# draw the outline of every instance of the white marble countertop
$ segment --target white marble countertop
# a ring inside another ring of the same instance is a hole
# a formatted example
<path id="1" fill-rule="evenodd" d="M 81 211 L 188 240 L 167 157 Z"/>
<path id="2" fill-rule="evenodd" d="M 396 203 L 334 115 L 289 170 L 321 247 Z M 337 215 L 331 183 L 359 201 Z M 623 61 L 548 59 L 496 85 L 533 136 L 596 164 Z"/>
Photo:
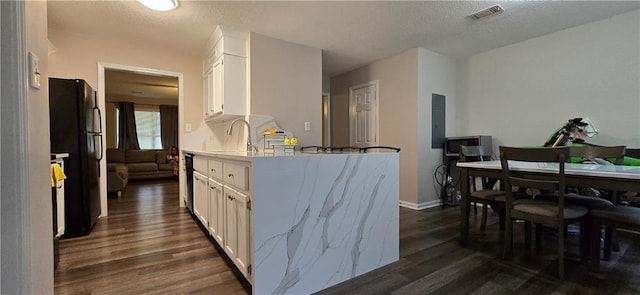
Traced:
<path id="1" fill-rule="evenodd" d="M 640 179 L 640 167 L 636 166 L 612 165 L 586 164 L 571 163 L 565 165 L 565 173 L 568 175 L 578 175 L 621 178 L 630 179 Z M 558 163 L 542 163 L 530 162 L 510 161 L 510 167 L 515 170 L 535 172 L 549 172 L 558 170 Z M 458 167 L 468 168 L 501 169 L 501 163 L 497 160 L 492 161 L 476 162 L 461 162 L 457 163 Z"/>
<path id="2" fill-rule="evenodd" d="M 396 152 L 378 151 L 374 151 L 366 153 L 359 153 L 355 152 L 351 153 L 347 152 L 341 153 L 310 153 L 297 151 L 293 152 L 284 152 L 280 151 L 274 152 L 258 152 L 236 151 L 204 151 L 188 149 L 182 149 L 183 153 L 191 153 L 196 155 L 214 157 L 235 160 L 246 161 L 250 161 L 255 158 L 285 157 L 309 157 L 328 156 L 351 155 L 370 155 L 384 153 L 394 153 Z"/>

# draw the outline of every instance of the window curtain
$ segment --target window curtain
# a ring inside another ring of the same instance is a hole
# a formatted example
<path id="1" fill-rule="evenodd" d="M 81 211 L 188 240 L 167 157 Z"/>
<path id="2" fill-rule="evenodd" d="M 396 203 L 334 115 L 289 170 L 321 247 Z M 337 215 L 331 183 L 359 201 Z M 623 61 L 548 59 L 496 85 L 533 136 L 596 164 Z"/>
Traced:
<path id="1" fill-rule="evenodd" d="M 163 149 L 168 150 L 173 146 L 178 146 L 178 107 L 171 105 L 159 105 L 160 117 L 160 124 L 161 140 Z"/>
<path id="2" fill-rule="evenodd" d="M 130 102 L 119 102 L 119 138 L 118 149 L 133 149 L 140 150 L 139 145 L 136 128 L 134 103 Z"/>

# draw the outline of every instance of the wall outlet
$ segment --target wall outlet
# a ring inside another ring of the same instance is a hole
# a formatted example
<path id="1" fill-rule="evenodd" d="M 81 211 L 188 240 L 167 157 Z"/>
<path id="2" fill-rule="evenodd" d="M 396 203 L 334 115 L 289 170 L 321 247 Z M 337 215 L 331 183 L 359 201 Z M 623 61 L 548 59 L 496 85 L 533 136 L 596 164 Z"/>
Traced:
<path id="1" fill-rule="evenodd" d="M 304 130 L 306 131 L 310 131 L 311 129 L 311 122 L 305 122 L 304 125 Z"/>

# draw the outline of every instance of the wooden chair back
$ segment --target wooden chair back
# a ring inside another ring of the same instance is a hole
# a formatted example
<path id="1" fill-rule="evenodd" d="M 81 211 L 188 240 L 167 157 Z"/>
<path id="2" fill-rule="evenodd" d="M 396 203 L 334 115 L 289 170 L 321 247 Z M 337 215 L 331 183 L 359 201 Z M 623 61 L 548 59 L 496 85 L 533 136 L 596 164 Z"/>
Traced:
<path id="1" fill-rule="evenodd" d="M 635 148 L 629 149 L 629 148 L 625 150 L 625 156 L 636 158 L 640 158 L 640 148 Z"/>
<path id="2" fill-rule="evenodd" d="M 569 147 L 543 148 L 529 148 L 500 146 L 500 150 L 503 179 L 507 193 L 506 208 L 510 208 L 513 201 L 513 195 L 510 188 L 516 186 L 522 188 L 527 188 L 550 191 L 558 191 L 558 206 L 564 209 L 565 176 L 565 163 L 569 156 Z M 523 177 L 515 171 L 511 170 L 508 162 L 510 161 L 557 163 L 558 171 L 557 177 L 546 177 L 542 178 L 532 177 Z M 563 213 L 560 209 L 558 219 L 562 220 L 564 218 Z"/>
<path id="3" fill-rule="evenodd" d="M 621 165 L 625 154 L 626 148 L 625 146 L 583 146 L 579 147 L 570 147 L 570 157 L 578 157 L 588 159 L 601 158 L 609 161 L 617 165 Z"/>
<path id="4" fill-rule="evenodd" d="M 460 162 L 485 161 L 483 160 L 491 156 L 491 151 L 486 152 L 483 146 L 470 146 L 460 145 Z"/>

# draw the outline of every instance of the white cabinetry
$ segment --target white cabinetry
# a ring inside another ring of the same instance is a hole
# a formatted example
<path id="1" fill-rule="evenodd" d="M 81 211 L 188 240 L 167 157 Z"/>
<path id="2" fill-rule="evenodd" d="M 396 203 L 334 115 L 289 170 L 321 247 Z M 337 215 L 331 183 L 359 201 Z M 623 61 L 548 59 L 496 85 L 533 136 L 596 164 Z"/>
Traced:
<path id="1" fill-rule="evenodd" d="M 211 157 L 195 156 L 194 161 L 194 214 L 238 268 L 247 279 L 251 280 L 251 232 L 250 228 L 251 212 L 251 204 L 249 192 L 250 184 L 250 169 L 251 163 Z"/>
<path id="2" fill-rule="evenodd" d="M 208 222 L 209 220 L 208 231 L 218 243 L 219 245 L 223 246 L 225 242 L 225 236 L 224 232 L 225 226 L 225 200 L 223 189 L 223 184 L 215 180 L 210 178 L 209 181 L 209 215 Z"/>
<path id="3" fill-rule="evenodd" d="M 249 197 L 229 187 L 225 187 L 224 192 L 226 203 L 226 229 L 225 234 L 226 238 L 224 247 L 225 251 L 245 277 L 249 277 L 249 261 L 250 257 L 249 252 L 249 246 L 250 238 L 249 234 L 250 208 L 250 202 Z"/>
<path id="4" fill-rule="evenodd" d="M 195 170 L 193 175 L 194 181 L 194 213 L 199 220 L 200 220 L 201 224 L 208 228 L 209 208 L 209 200 L 208 179 L 205 175 Z"/>
<path id="5" fill-rule="evenodd" d="M 242 32 L 218 26 L 210 38 L 207 44 L 207 49 L 203 63 L 203 88 L 204 94 L 203 107 L 205 120 L 210 121 L 226 120 L 230 117 L 243 116 L 247 114 L 247 101 L 248 97 L 247 92 L 247 58 L 246 49 L 248 36 L 248 32 Z"/>

